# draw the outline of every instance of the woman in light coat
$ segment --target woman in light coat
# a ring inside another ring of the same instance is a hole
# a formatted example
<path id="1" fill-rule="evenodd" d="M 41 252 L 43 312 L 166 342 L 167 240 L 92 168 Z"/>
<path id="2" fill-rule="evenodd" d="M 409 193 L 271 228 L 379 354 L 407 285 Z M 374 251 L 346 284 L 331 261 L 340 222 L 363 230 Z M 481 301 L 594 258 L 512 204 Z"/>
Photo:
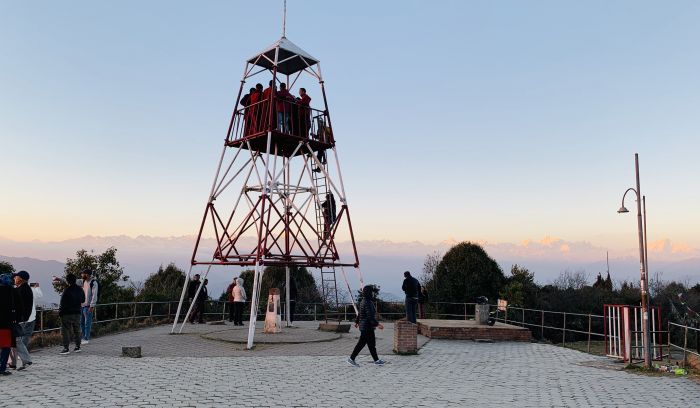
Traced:
<path id="1" fill-rule="evenodd" d="M 234 325 L 243 326 L 242 316 L 245 303 L 247 299 L 246 297 L 246 293 L 243 286 L 243 279 L 239 277 L 236 281 L 236 285 L 232 289 L 233 296 L 234 314 Z"/>

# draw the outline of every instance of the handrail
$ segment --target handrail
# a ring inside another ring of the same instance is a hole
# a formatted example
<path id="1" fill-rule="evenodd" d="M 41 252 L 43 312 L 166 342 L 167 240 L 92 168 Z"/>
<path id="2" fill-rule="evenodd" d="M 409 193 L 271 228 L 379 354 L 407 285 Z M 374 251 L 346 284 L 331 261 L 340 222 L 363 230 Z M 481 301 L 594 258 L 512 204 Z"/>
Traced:
<path id="1" fill-rule="evenodd" d="M 605 338 L 605 333 L 594 330 L 594 327 L 604 324 L 604 316 L 599 315 L 536 309 L 507 306 L 505 311 L 499 309 L 497 305 L 489 305 L 495 316 L 496 321 L 539 330 L 540 337 L 544 339 L 545 329 L 562 332 L 561 343 L 566 345 L 567 333 L 583 335 L 587 335 L 587 350 L 590 352 L 592 338 Z M 174 318 L 174 311 L 178 301 L 140 301 L 100 303 L 96 305 L 94 324 L 100 324 L 119 321 L 153 318 Z M 428 302 L 429 313 L 425 313 L 432 318 L 461 319 L 466 320 L 476 317 L 470 310 L 477 303 L 457 302 Z M 693 354 L 700 357 L 700 350 L 689 349 L 687 344 L 689 333 L 700 337 L 700 328 L 668 321 L 668 331 L 656 330 L 657 333 L 668 333 L 668 346 L 683 351 L 684 355 Z M 295 316 L 301 320 L 323 320 L 323 303 L 297 303 Z M 405 316 L 404 302 L 396 301 L 388 302 L 382 301 L 383 309 L 377 311 L 384 319 L 391 320 Z M 37 322 L 34 333 L 46 333 L 60 330 L 60 327 L 44 327 L 50 313 L 58 313 L 58 308 L 47 308 L 37 307 Z M 209 300 L 204 315 L 217 320 L 225 320 L 229 302 L 216 300 Z M 340 303 L 334 315 L 346 321 L 354 319 L 354 310 L 351 303 Z M 683 330 L 684 345 L 673 344 L 671 334 L 671 328 Z M 561 326 L 547 321 L 547 316 L 556 316 L 563 320 Z M 264 316 L 266 308 L 259 308 L 258 317 Z M 284 313 L 285 304 L 281 303 L 281 312 Z M 451 306 L 454 311 L 441 310 Z M 587 323 L 588 331 L 580 327 Z M 107 308 L 115 311 L 103 312 Z M 459 314 L 454 309 L 460 310 Z M 109 314 L 109 318 L 103 317 Z"/>

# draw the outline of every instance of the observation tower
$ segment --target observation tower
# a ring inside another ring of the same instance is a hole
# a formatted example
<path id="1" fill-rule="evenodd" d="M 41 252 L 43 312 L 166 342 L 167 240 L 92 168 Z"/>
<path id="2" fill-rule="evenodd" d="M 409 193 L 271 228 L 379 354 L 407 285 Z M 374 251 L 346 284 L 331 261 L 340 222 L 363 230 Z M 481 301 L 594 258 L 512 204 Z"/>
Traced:
<path id="1" fill-rule="evenodd" d="M 247 346 L 252 348 L 260 296 L 261 278 L 266 266 L 285 266 L 288 291 L 291 266 L 319 269 L 324 300 L 338 302 L 336 271 L 340 270 L 352 300 L 352 291 L 345 275 L 345 267 L 354 268 L 362 281 L 348 203 L 337 150 L 337 140 L 334 132 L 319 60 L 286 38 L 283 27 L 283 35 L 278 41 L 247 60 L 235 102 L 233 113 L 223 143 L 223 148 L 198 232 L 187 277 L 188 281 L 194 267 L 206 265 L 205 279 L 213 266 L 232 265 L 250 267 L 254 272 Z M 182 293 L 172 332 L 176 329 L 185 297 L 187 282 Z M 289 325 L 289 292 L 285 295 Z M 191 304 L 180 329 L 192 310 Z M 338 248 L 340 241 L 344 250 Z"/>

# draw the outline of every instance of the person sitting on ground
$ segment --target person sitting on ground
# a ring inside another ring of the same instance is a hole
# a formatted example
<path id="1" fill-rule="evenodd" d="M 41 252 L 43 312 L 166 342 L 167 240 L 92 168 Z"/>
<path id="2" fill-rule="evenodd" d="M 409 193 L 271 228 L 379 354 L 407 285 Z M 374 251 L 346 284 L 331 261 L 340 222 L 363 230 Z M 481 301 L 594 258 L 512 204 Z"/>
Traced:
<path id="1" fill-rule="evenodd" d="M 360 337 L 351 355 L 347 360 L 348 364 L 358 368 L 360 365 L 354 360 L 366 344 L 376 365 L 384 365 L 385 361 L 379 358 L 377 354 L 376 347 L 375 328 L 383 329 L 385 327 L 376 320 L 376 310 L 373 301 L 372 285 L 365 285 L 362 291 L 363 295 L 363 299 L 360 305 L 359 313 L 356 319 L 355 327 L 359 327 L 360 333 Z"/>
<path id="2" fill-rule="evenodd" d="M 74 352 L 81 352 L 81 329 L 80 325 L 81 315 L 81 306 L 85 301 L 85 294 L 83 289 L 76 284 L 77 278 L 72 274 L 66 275 L 66 281 L 68 285 L 64 290 L 60 300 L 59 313 L 61 320 L 61 330 L 63 345 L 63 349 L 60 354 L 65 355 L 70 353 L 69 348 L 71 337 L 75 343 Z"/>

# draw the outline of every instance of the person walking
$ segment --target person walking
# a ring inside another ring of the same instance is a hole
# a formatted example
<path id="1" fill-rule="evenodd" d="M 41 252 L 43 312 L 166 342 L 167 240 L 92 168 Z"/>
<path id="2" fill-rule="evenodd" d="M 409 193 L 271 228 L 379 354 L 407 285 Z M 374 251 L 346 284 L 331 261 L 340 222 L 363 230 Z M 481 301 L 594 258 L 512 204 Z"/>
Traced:
<path id="1" fill-rule="evenodd" d="M 359 365 L 355 360 L 360 351 L 367 345 L 375 365 L 384 365 L 385 361 L 379 358 L 377 354 L 376 347 L 375 328 L 383 329 L 385 327 L 376 320 L 376 310 L 373 301 L 372 285 L 365 285 L 362 291 L 363 295 L 363 299 L 360 305 L 359 313 L 355 323 L 355 327 L 359 327 L 360 333 L 360 337 L 351 355 L 347 360 L 347 363 L 355 367 L 359 367 Z"/>
<path id="2" fill-rule="evenodd" d="M 409 322 L 416 323 L 416 314 L 418 303 L 418 297 L 421 289 L 418 280 L 411 276 L 410 271 L 405 271 L 404 274 L 405 278 L 402 285 L 402 289 L 405 293 L 405 298 L 406 318 Z"/>
<path id="3" fill-rule="evenodd" d="M 13 327 L 17 322 L 15 310 L 14 292 L 12 275 L 8 273 L 0 276 L 0 377 L 13 374 L 7 370 L 7 364 L 11 349 L 15 344 L 16 339 L 13 335 Z"/>
<path id="4" fill-rule="evenodd" d="M 80 327 L 82 335 L 82 344 L 88 344 L 91 336 L 91 329 L 94 316 L 95 307 L 97 302 L 99 290 L 99 286 L 90 269 L 84 269 L 81 273 L 81 277 L 83 281 L 82 286 L 84 294 L 84 299 L 81 305 L 80 323 Z"/>
<path id="5" fill-rule="evenodd" d="M 234 277 L 232 283 L 228 285 L 227 290 L 226 288 L 227 301 L 227 305 L 229 309 L 228 320 L 229 322 L 233 322 L 235 313 L 234 306 L 234 298 L 233 289 L 236 285 L 238 279 Z"/>
<path id="6" fill-rule="evenodd" d="M 61 320 L 61 329 L 63 349 L 59 354 L 66 355 L 70 353 L 69 348 L 71 337 L 75 343 L 74 352 L 81 352 L 81 325 L 83 305 L 85 302 L 85 295 L 84 290 L 76 284 L 77 278 L 72 274 L 66 275 L 66 281 L 68 285 L 64 290 L 60 300 L 59 313 Z"/>
<path id="7" fill-rule="evenodd" d="M 243 279 L 239 277 L 236 280 L 236 284 L 233 289 L 234 303 L 234 325 L 243 326 L 242 316 L 245 303 L 247 299 L 246 293 L 243 285 L 244 283 Z"/>
<path id="8" fill-rule="evenodd" d="M 15 296 L 21 299 L 22 306 L 21 310 L 17 310 L 17 317 L 21 331 L 16 338 L 16 351 L 12 356 L 10 367 L 17 368 L 17 357 L 22 360 L 22 366 L 17 369 L 22 371 L 32 365 L 31 358 L 29 354 L 28 347 L 29 342 L 34 330 L 36 312 L 34 302 L 34 293 L 28 283 L 30 276 L 27 271 L 23 270 L 13 275 L 15 286 L 14 292 Z"/>

